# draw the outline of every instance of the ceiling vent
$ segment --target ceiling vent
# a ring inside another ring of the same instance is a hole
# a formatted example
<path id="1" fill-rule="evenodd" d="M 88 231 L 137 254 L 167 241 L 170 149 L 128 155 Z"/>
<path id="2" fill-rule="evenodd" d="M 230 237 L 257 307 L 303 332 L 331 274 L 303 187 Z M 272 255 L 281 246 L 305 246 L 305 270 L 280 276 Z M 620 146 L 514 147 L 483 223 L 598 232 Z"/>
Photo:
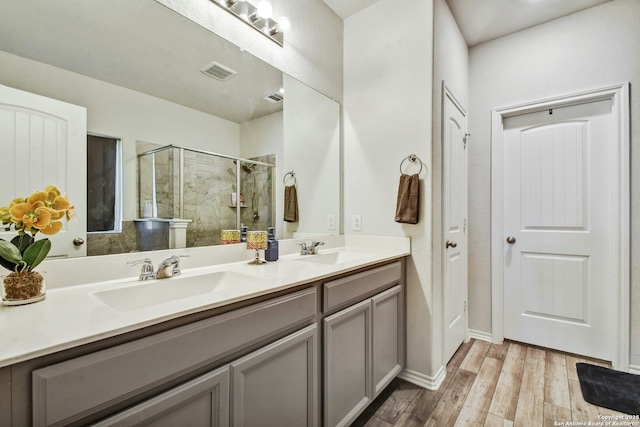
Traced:
<path id="1" fill-rule="evenodd" d="M 269 102 L 274 103 L 278 103 L 283 101 L 283 95 L 279 92 L 274 92 L 263 97 L 262 99 Z"/>
<path id="2" fill-rule="evenodd" d="M 236 75 L 237 71 L 232 70 L 232 69 L 221 64 L 216 62 L 212 62 L 201 69 L 201 71 L 211 77 L 221 81 L 224 81 Z"/>

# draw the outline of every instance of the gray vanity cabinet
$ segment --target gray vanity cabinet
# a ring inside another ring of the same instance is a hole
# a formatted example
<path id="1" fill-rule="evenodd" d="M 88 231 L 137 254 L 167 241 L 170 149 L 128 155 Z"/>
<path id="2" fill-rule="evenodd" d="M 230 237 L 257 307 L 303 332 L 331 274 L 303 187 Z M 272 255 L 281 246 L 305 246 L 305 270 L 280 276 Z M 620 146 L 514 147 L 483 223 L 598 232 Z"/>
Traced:
<path id="1" fill-rule="evenodd" d="M 325 311 L 344 306 L 347 302 L 351 305 L 324 318 L 324 416 L 326 426 L 345 426 L 350 424 L 404 367 L 404 294 L 402 284 L 402 264 L 398 262 L 325 283 Z M 352 303 L 359 298 L 360 302 Z"/>
<path id="2" fill-rule="evenodd" d="M 398 285 L 373 297 L 372 302 L 372 381 L 374 398 L 403 370 L 405 350 L 403 287 Z"/>
<path id="3" fill-rule="evenodd" d="M 232 408 L 232 425 L 238 427 L 250 427 L 273 426 L 284 427 L 319 426 L 318 359 L 318 340 L 317 325 L 312 325 L 231 363 L 233 389 Z"/>
<path id="4" fill-rule="evenodd" d="M 308 326 L 317 327 L 317 287 L 311 287 L 119 345 L 37 369 L 32 372 L 33 390 L 33 426 L 86 425 L 110 417 L 115 413 L 131 420 L 158 412 L 168 417 L 173 409 L 178 415 L 187 402 L 199 411 L 218 407 L 218 411 L 203 419 L 213 422 L 229 410 L 226 395 L 230 392 L 221 373 L 210 379 L 207 374 L 247 355 L 259 361 L 259 355 L 268 350 L 283 361 L 291 362 L 293 358 L 287 351 L 298 336 L 297 331 L 306 331 Z M 279 378 L 272 376 L 261 381 L 253 380 L 253 384 L 260 393 L 267 395 Z M 151 400 L 141 400 L 141 396 L 152 394 L 156 389 L 160 393 L 149 396 Z M 192 393 L 200 393 L 197 402 L 189 400 Z M 207 379 L 204 389 L 200 389 L 202 378 Z M 230 368 L 235 376 L 237 370 L 232 364 Z"/>
<path id="5" fill-rule="evenodd" d="M 38 426 L 125 426 L 136 425 L 169 426 L 180 425 L 258 427 L 345 426 L 354 421 L 400 371 L 404 364 L 405 327 L 404 316 L 404 259 L 300 285 L 294 289 L 202 313 L 198 313 L 140 330 L 0 368 L 0 396 L 10 395 L 9 399 L 0 399 L 0 424 L 15 427 Z"/>
<path id="6" fill-rule="evenodd" d="M 121 413 L 95 424 L 94 427 L 124 427 L 140 425 L 155 427 L 190 426 L 229 427 L 229 368 L 226 366 L 195 379 Z"/>
<path id="7" fill-rule="evenodd" d="M 221 368 L 197 378 L 114 416 L 95 424 L 94 427 L 123 427 L 141 425 L 157 427 L 167 427 L 188 425 L 214 427 L 243 426 L 276 426 L 281 427 L 318 426 L 318 342 L 317 325 L 312 325 L 262 348 Z"/>
<path id="8" fill-rule="evenodd" d="M 325 426 L 341 426 L 348 425 L 373 401 L 371 382 L 371 301 L 366 300 L 324 319 L 325 355 L 324 361 L 325 373 Z"/>

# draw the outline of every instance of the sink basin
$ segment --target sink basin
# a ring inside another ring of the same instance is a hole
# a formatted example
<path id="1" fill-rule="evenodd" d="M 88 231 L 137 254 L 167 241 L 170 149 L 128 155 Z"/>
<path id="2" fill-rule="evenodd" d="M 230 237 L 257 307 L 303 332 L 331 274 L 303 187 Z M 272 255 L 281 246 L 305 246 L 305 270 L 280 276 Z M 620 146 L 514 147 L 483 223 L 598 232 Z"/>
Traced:
<path id="1" fill-rule="evenodd" d="M 328 265 L 335 265 L 363 259 L 370 255 L 369 254 L 357 252 L 341 251 L 336 252 L 322 253 L 314 255 L 307 255 L 294 259 L 297 261 Z"/>
<path id="2" fill-rule="evenodd" d="M 94 296 L 103 303 L 110 307 L 120 311 L 125 311 L 143 308 L 196 296 L 220 292 L 242 291 L 266 284 L 266 280 L 239 273 L 226 271 L 222 271 L 198 275 L 181 275 L 166 279 L 161 279 L 139 282 L 131 286 L 94 292 Z"/>

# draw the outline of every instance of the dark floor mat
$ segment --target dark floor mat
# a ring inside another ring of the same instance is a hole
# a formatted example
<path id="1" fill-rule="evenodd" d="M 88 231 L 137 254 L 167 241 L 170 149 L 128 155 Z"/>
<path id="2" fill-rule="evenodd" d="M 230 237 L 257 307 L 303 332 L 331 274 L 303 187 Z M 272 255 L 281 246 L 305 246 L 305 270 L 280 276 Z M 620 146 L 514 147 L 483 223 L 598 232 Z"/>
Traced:
<path id="1" fill-rule="evenodd" d="M 640 414 L 640 375 L 635 375 L 585 363 L 577 363 L 576 366 L 581 388 L 585 401 L 596 405 L 632 415 L 636 415 Z"/>

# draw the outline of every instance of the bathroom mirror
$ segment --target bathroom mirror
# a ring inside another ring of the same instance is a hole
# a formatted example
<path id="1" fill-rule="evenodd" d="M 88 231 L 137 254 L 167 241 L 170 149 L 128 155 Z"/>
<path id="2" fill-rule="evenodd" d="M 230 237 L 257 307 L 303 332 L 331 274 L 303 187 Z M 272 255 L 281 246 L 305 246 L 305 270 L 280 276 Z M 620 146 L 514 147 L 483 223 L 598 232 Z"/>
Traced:
<path id="1" fill-rule="evenodd" d="M 122 140 L 122 233 L 89 234 L 89 255 L 124 252 L 132 249 L 121 241 L 131 237 L 133 221 L 141 216 L 137 187 L 137 144 L 147 143 L 159 146 L 173 145 L 249 159 L 270 156 L 274 158 L 275 227 L 280 238 L 340 233 L 340 195 L 340 106 L 335 102 L 154 0 L 48 0 L 22 0 L 18 2 L 4 2 L 0 25 L 0 84 L 87 107 L 87 132 Z M 291 184 L 292 171 L 298 192 L 299 218 L 297 222 L 283 222 L 284 187 Z M 87 210 L 77 205 L 78 214 Z"/>

